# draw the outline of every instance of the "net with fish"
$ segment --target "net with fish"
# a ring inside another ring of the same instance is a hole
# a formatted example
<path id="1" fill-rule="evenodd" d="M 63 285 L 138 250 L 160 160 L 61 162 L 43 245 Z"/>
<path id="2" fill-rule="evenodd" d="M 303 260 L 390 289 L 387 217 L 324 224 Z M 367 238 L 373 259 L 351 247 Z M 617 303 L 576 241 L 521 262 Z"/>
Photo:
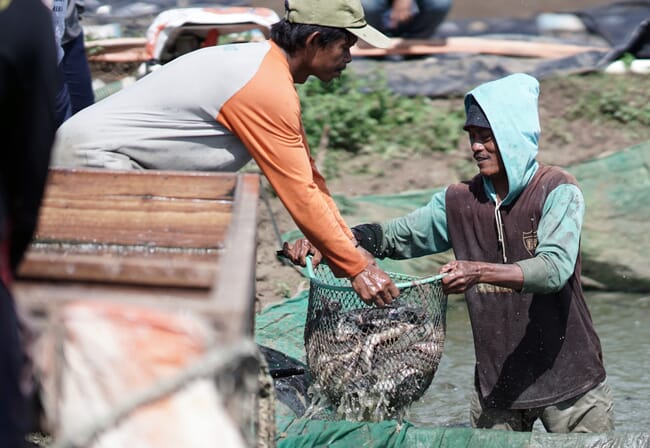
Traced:
<path id="1" fill-rule="evenodd" d="M 404 274 L 388 273 L 400 290 L 400 296 L 390 305 L 382 308 L 366 305 L 350 286 L 349 280 L 335 277 L 327 265 L 323 264 L 312 270 L 310 259 L 307 264 L 310 277 L 309 301 L 304 336 L 307 362 L 314 386 L 326 396 L 336 410 L 337 416 L 352 420 L 376 421 L 401 417 L 403 409 L 422 396 L 431 383 L 442 356 L 445 337 L 445 321 L 447 298 L 443 293 L 439 276 L 422 279 Z"/>

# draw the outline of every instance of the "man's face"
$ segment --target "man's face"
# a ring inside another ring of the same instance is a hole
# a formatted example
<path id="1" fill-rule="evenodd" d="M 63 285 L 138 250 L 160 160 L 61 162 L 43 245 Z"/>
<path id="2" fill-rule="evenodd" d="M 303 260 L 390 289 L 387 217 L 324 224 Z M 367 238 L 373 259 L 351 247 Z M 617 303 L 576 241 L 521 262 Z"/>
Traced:
<path id="1" fill-rule="evenodd" d="M 489 128 L 485 128 L 473 126 L 469 126 L 467 130 L 469 137 L 474 160 L 476 161 L 481 175 L 489 177 L 495 177 L 501 175 L 505 176 L 506 172 L 500 154 L 497 144 L 492 132 Z"/>
<path id="2" fill-rule="evenodd" d="M 335 78 L 340 76 L 347 65 L 351 60 L 350 49 L 354 43 L 346 39 L 340 39 L 322 48 L 314 43 L 312 49 L 311 56 L 309 60 L 310 67 L 309 68 L 310 73 L 320 79 L 321 81 L 328 82 Z"/>

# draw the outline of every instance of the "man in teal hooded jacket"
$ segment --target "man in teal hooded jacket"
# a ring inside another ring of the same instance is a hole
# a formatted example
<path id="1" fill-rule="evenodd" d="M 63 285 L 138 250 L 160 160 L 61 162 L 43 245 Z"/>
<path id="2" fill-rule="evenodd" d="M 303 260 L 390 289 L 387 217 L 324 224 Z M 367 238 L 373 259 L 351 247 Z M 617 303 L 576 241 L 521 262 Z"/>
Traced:
<path id="1" fill-rule="evenodd" d="M 607 384 L 600 343 L 583 296 L 580 279 L 581 264 L 579 250 L 581 229 L 584 212 L 584 200 L 575 178 L 560 168 L 542 165 L 536 159 L 540 131 L 537 103 L 539 85 L 536 79 L 524 74 L 516 74 L 478 86 L 465 96 L 466 125 L 479 174 L 469 181 L 450 186 L 432 198 L 429 204 L 403 217 L 381 224 L 357 226 L 355 233 L 362 245 L 377 257 L 412 258 L 453 249 L 456 259 L 442 267 L 444 288 L 447 293 L 465 293 L 473 331 L 476 357 L 475 379 L 476 391 L 471 408 L 471 422 L 474 427 L 531 430 L 537 418 L 552 432 L 601 432 L 613 429 L 611 393 Z"/>
<path id="2" fill-rule="evenodd" d="M 472 398 L 470 416 L 473 427 L 530 431 L 538 418 L 549 432 L 605 432 L 613 429 L 612 400 L 604 369 L 600 342 L 593 325 L 581 288 L 580 236 L 584 211 L 583 196 L 574 177 L 558 167 L 546 166 L 536 161 L 540 130 L 537 103 L 540 85 L 532 76 L 516 74 L 481 85 L 465 96 L 466 122 L 464 129 L 470 134 L 471 150 L 480 173 L 469 181 L 453 185 L 434 195 L 428 204 L 404 216 L 379 224 L 363 224 L 352 228 L 359 243 L 375 257 L 398 259 L 414 258 L 453 249 L 455 258 L 440 269 L 446 275 L 442 280 L 445 293 L 464 293 L 467 301 L 475 346 L 475 392 Z"/>

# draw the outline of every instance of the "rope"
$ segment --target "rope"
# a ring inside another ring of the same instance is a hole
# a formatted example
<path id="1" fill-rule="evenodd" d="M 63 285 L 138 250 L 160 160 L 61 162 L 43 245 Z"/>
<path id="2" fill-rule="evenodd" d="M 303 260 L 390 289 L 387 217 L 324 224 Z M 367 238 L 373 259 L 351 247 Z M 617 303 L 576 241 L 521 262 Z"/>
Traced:
<path id="1" fill-rule="evenodd" d="M 276 397 L 274 383 L 265 356 L 260 356 L 260 371 L 258 376 L 259 388 L 256 425 L 257 429 L 257 448 L 275 448 L 276 444 L 276 431 L 275 408 Z"/>
<path id="2" fill-rule="evenodd" d="M 265 188 L 260 188 L 262 201 L 263 201 L 267 208 L 274 231 L 278 245 L 279 250 L 278 250 L 276 258 L 283 264 L 291 267 L 302 275 L 302 271 L 300 267 L 295 265 L 288 259 L 281 255 L 281 251 L 283 246 L 282 236 L 278 225 L 267 194 Z"/>
<path id="3" fill-rule="evenodd" d="M 275 234 L 279 249 L 282 249 L 283 243 L 280 230 L 278 226 L 265 188 L 260 188 L 262 199 L 266 206 L 269 213 L 272 224 L 273 229 Z M 289 260 L 283 260 L 283 262 L 287 262 Z"/>

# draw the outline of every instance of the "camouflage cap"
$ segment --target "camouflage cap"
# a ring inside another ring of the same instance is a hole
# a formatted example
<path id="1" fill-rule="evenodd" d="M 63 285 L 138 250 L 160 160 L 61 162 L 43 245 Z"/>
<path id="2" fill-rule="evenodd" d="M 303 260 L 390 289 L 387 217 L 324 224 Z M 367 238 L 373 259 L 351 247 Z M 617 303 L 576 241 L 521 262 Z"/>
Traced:
<path id="1" fill-rule="evenodd" d="M 391 46 L 391 39 L 366 22 L 364 12 L 360 0 L 285 0 L 285 18 L 288 22 L 341 28 L 345 28 L 362 40 L 375 47 L 382 48 L 387 48 Z"/>

